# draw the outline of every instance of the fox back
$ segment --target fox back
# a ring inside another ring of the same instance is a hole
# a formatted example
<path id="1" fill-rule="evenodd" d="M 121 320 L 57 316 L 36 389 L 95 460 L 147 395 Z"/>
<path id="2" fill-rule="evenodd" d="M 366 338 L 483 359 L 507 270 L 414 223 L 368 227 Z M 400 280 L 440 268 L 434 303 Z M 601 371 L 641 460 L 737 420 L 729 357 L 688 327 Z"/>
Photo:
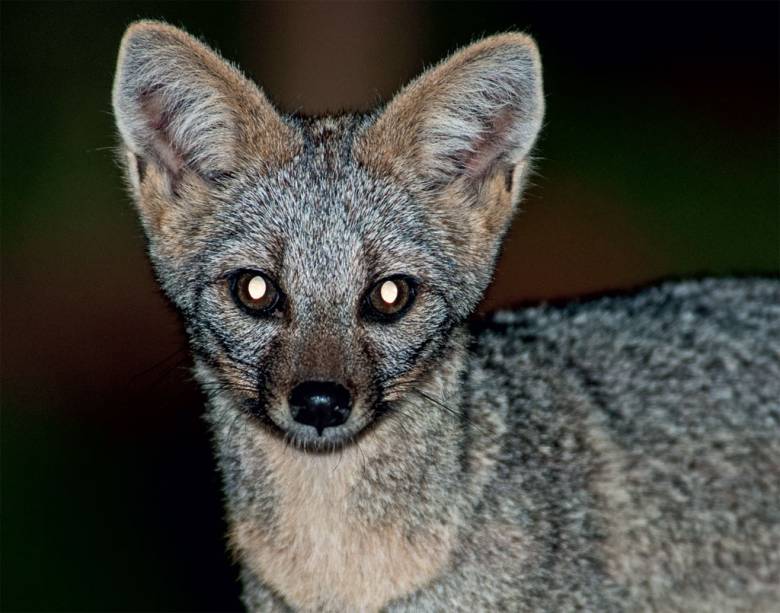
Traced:
<path id="1" fill-rule="evenodd" d="M 146 234 L 150 257 L 161 286 L 184 319 L 225 485 L 231 547 L 241 566 L 245 603 L 250 610 L 767 610 L 777 610 L 780 593 L 780 285 L 776 279 L 712 280 L 662 285 L 634 295 L 500 314 L 478 326 L 467 321 L 490 281 L 500 244 L 521 196 L 544 111 L 540 57 L 530 37 L 512 33 L 485 38 L 431 68 L 376 112 L 312 118 L 280 115 L 255 85 L 205 45 L 170 25 L 145 21 L 131 25 L 121 43 L 113 99 L 128 182 Z"/>

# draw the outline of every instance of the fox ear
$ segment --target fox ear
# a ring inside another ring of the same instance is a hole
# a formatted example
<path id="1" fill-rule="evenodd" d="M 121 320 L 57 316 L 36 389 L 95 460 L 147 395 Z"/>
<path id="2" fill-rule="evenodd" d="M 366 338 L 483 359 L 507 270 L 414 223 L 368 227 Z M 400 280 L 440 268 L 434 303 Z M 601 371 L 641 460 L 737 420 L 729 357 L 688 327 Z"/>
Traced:
<path id="1" fill-rule="evenodd" d="M 499 173 L 512 188 L 512 204 L 518 199 L 521 179 L 526 166 L 525 162 L 540 128 L 544 111 L 540 58 L 534 40 L 516 32 L 489 37 L 457 52 L 413 81 L 395 97 L 365 135 L 364 152 L 375 161 L 406 165 L 406 170 L 416 172 L 427 188 L 437 188 L 457 182 L 463 187 L 480 187 L 486 180 Z"/>
<path id="2" fill-rule="evenodd" d="M 544 107 L 540 58 L 535 44 L 530 37 L 516 32 L 489 37 L 465 48 L 423 74 L 400 92 L 356 140 L 355 155 L 368 168 L 380 174 L 394 176 L 428 212 L 450 261 L 457 263 L 458 297 L 452 304 L 459 304 L 464 317 L 476 304 L 490 280 L 501 239 L 506 231 L 520 197 L 529 166 L 529 155 L 542 123 Z"/>
<path id="3" fill-rule="evenodd" d="M 148 168 L 156 170 L 174 194 L 179 181 L 194 175 L 207 182 L 217 181 L 241 163 L 241 157 L 266 142 L 283 139 L 287 127 L 258 88 L 213 51 L 183 31 L 159 22 L 139 21 L 128 27 L 121 43 L 113 89 L 113 107 L 117 125 L 127 151 L 130 180 L 137 193 Z"/>

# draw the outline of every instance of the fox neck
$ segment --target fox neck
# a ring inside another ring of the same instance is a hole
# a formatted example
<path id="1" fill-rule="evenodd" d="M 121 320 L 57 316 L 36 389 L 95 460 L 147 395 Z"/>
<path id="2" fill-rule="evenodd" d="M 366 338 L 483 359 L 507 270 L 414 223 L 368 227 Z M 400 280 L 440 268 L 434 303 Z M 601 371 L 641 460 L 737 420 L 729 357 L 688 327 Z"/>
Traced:
<path id="1" fill-rule="evenodd" d="M 470 437 L 464 432 L 462 374 L 464 363 L 464 332 L 460 331 L 436 370 L 417 388 L 420 392 L 398 401 L 396 408 L 354 444 L 332 454 L 308 454 L 291 447 L 223 399 L 212 399 L 209 412 L 227 493 L 231 544 L 242 564 L 265 585 L 284 596 L 290 606 L 306 610 L 377 610 L 392 600 L 414 591 L 438 575 L 448 563 L 456 532 L 469 505 L 469 480 L 464 473 L 464 442 Z"/>

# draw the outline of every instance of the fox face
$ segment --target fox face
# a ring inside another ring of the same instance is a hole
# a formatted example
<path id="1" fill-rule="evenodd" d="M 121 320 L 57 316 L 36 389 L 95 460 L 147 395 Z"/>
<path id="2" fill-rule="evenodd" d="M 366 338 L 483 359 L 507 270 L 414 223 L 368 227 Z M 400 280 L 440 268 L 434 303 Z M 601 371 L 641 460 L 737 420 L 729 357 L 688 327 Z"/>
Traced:
<path id="1" fill-rule="evenodd" d="M 129 29 L 121 45 L 113 98 L 128 180 L 148 241 L 150 256 L 162 287 L 184 318 L 203 390 L 221 396 L 293 446 L 324 452 L 350 444 L 383 419 L 392 419 L 398 402 L 421 391 L 427 377 L 452 350 L 453 335 L 478 302 L 490 279 L 500 242 L 519 199 L 543 113 L 540 66 L 535 44 L 523 34 L 498 35 L 463 49 L 407 86 L 384 108 L 369 114 L 308 118 L 280 115 L 255 85 L 203 44 L 175 28 L 154 22 L 140 22 Z"/>

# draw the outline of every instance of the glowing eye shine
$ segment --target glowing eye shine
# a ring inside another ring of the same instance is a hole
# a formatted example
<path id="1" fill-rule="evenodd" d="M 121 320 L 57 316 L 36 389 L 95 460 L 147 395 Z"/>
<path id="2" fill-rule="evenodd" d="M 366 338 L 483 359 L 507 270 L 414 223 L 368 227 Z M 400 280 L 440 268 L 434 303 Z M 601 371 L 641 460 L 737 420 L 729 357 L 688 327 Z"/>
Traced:
<path id="1" fill-rule="evenodd" d="M 392 304 L 397 300 L 399 293 L 398 285 L 394 282 L 389 280 L 382 283 L 380 291 L 380 295 L 383 301 L 388 304 Z"/>
<path id="2" fill-rule="evenodd" d="M 411 305 L 415 297 L 416 283 L 410 278 L 398 275 L 377 282 L 368 293 L 366 299 L 366 313 L 370 319 L 387 322 L 394 321 L 403 316 Z"/>
<path id="3" fill-rule="evenodd" d="M 243 269 L 232 274 L 228 280 L 228 285 L 236 304 L 246 312 L 254 316 L 264 316 L 272 314 L 275 308 L 279 306 L 282 300 L 282 295 L 273 281 L 264 274 L 250 269 Z"/>
<path id="4" fill-rule="evenodd" d="M 247 290 L 250 297 L 254 300 L 260 300 L 267 293 L 267 285 L 265 279 L 259 275 L 252 278 L 248 283 Z"/>

